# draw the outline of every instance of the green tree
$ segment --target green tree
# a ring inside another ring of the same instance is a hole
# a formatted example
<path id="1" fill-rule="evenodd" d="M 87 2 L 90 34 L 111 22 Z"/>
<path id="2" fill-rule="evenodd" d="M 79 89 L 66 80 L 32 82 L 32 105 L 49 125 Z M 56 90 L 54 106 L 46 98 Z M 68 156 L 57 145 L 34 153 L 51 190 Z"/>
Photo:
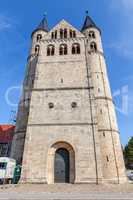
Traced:
<path id="1" fill-rule="evenodd" d="M 133 169 L 133 138 L 132 136 L 128 143 L 129 144 L 125 146 L 124 153 L 125 163 L 127 168 L 129 169 Z"/>

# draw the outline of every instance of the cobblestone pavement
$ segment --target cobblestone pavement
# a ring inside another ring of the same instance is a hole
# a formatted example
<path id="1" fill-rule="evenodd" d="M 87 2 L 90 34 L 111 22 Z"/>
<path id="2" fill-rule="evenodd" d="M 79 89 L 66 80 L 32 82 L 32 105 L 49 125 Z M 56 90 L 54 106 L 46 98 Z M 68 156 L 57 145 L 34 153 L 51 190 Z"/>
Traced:
<path id="1" fill-rule="evenodd" d="M 22 193 L 14 192 L 8 192 L 10 193 L 5 192 L 0 194 L 0 200 L 133 200 L 133 193 L 127 194 L 129 193 L 123 193 L 125 194 L 119 193 L 108 193 L 104 192 L 98 193 L 94 192 L 86 193 L 58 193 L 40 192 L 20 192 Z"/>
<path id="2" fill-rule="evenodd" d="M 17 185 L 15 186 L 11 185 L 0 187 L 0 200 L 133 200 L 133 184 L 115 185 L 64 185 L 58 185 L 60 184 L 54 185 L 30 185 L 26 184 L 28 185 Z"/>

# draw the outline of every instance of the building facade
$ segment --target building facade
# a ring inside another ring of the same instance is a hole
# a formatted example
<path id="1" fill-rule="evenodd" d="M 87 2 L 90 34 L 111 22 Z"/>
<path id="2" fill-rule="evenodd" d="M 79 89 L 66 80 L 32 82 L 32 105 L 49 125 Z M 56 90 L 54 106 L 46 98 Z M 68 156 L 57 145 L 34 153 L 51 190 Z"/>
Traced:
<path id="1" fill-rule="evenodd" d="M 58 182 L 77 183 L 99 183 L 103 182 L 112 183 L 122 183 L 126 181 L 125 170 L 117 123 L 114 105 L 112 97 L 106 68 L 106 64 L 101 39 L 101 31 L 87 14 L 83 27 L 81 31 L 79 31 L 63 19 L 49 32 L 46 18 L 44 18 L 38 27 L 32 34 L 32 42 L 30 54 L 28 58 L 27 70 L 24 82 L 23 93 L 20 102 L 18 110 L 17 124 L 12 149 L 12 157 L 16 159 L 19 164 L 22 164 L 22 170 L 21 181 L 27 183 L 47 183 L 49 184 Z"/>
<path id="2" fill-rule="evenodd" d="M 14 125 L 0 125 L 0 157 L 10 157 L 11 151 L 11 147 L 14 133 L 15 127 Z"/>

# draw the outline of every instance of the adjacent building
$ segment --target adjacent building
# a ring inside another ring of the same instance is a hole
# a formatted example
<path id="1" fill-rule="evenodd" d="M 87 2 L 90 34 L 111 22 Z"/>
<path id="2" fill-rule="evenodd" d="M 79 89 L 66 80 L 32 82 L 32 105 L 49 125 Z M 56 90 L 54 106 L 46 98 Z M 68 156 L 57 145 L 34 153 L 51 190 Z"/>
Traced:
<path id="1" fill-rule="evenodd" d="M 0 157 L 10 157 L 11 149 L 12 142 L 14 133 L 15 126 L 13 125 L 0 125 Z"/>

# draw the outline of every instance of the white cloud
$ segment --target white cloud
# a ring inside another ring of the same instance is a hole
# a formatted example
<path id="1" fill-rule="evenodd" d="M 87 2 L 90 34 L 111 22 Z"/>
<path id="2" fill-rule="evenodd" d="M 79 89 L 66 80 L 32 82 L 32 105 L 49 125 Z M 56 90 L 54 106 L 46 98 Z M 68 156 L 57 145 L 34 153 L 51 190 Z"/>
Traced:
<path id="1" fill-rule="evenodd" d="M 114 49 L 115 52 L 121 56 L 126 58 L 129 59 L 133 59 L 133 41 L 132 37 L 133 33 L 133 19 L 132 21 L 133 15 L 133 0 L 111 0 L 111 1 L 109 5 L 109 9 L 112 15 L 116 18 L 117 18 L 119 29 L 119 36 L 116 36 L 116 41 L 111 41 L 109 45 L 108 44 L 108 48 L 110 48 Z"/>
<path id="2" fill-rule="evenodd" d="M 133 74 L 132 74 L 128 76 L 123 78 L 122 81 L 133 81 Z"/>
<path id="3" fill-rule="evenodd" d="M 12 28 L 12 24 L 13 24 L 12 20 L 6 16 L 2 14 L 0 14 L 0 31 L 2 31 Z"/>
<path id="4" fill-rule="evenodd" d="M 119 9 L 119 13 L 122 12 L 124 13 L 122 14 L 128 15 L 132 13 L 133 9 L 133 0 L 111 0 L 109 5 L 111 9 L 118 11 Z"/>
<path id="5" fill-rule="evenodd" d="M 115 52 L 121 56 L 126 58 L 129 59 L 133 59 L 133 48 L 132 44 L 128 43 L 129 42 L 125 39 L 124 41 L 121 40 L 117 42 L 115 42 L 109 45 L 108 45 L 107 49 L 108 48 L 114 49 Z"/>
<path id="6" fill-rule="evenodd" d="M 0 31 L 4 31 L 10 29 L 14 29 L 19 25 L 17 21 L 17 20 L 12 17 L 10 17 L 4 14 L 0 14 Z"/>
<path id="7" fill-rule="evenodd" d="M 13 33 L 14 37 L 16 34 L 17 36 L 16 38 L 20 40 L 21 38 L 21 41 L 25 42 L 26 41 L 25 37 L 22 32 L 21 29 L 22 31 L 22 29 L 19 22 L 13 17 L 8 17 L 8 16 L 4 14 L 0 14 L 0 33 L 2 33 L 6 31 L 10 31 L 11 36 Z M 8 39 L 3 33 L 3 40 L 9 41 L 8 40 Z"/>
<path id="8" fill-rule="evenodd" d="M 133 9 L 133 0 L 120 0 L 118 1 L 122 1 L 122 5 L 127 9 L 129 10 Z"/>

